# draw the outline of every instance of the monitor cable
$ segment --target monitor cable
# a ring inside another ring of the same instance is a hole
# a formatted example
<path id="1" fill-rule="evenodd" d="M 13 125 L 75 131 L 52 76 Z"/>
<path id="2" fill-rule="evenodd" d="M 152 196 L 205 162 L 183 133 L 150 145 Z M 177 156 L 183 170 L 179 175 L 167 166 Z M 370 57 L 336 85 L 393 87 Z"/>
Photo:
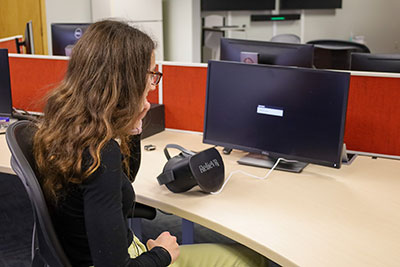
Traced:
<path id="1" fill-rule="evenodd" d="M 265 176 L 261 177 L 245 172 L 241 170 L 232 171 L 229 175 L 227 179 L 225 181 L 222 186 L 218 191 L 212 192 L 210 193 L 214 195 L 221 193 L 227 183 L 234 174 L 240 173 L 251 177 L 256 179 L 263 180 L 267 178 L 269 176 L 279 163 L 280 161 L 291 162 L 299 162 L 296 160 L 290 160 L 283 158 L 278 158 L 274 165 L 273 166 L 267 173 Z"/>

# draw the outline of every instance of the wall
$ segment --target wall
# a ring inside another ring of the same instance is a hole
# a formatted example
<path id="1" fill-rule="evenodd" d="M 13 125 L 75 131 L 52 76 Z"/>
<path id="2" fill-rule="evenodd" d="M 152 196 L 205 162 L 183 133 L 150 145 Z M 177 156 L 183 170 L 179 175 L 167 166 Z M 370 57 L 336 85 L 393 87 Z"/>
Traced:
<path id="1" fill-rule="evenodd" d="M 157 46 L 155 54 L 156 60 L 163 60 L 164 58 L 163 26 L 162 7 L 162 0 L 145 0 L 147 1 L 139 0 L 91 0 L 92 10 L 92 20 L 96 21 L 109 18 L 116 18 L 125 20 L 142 31 L 146 33 L 156 42 Z"/>
<path id="2" fill-rule="evenodd" d="M 182 62 L 200 62 L 201 36 L 200 0 L 163 0 L 164 35 L 165 53 L 165 60 L 172 60 Z"/>
<path id="3" fill-rule="evenodd" d="M 366 45 L 371 49 L 372 53 L 400 53 L 400 35 L 398 31 L 400 24 L 400 16 L 397 15 L 400 8 L 400 0 L 387 0 L 383 1 L 373 0 L 343 0 L 343 5 L 342 9 L 330 10 L 306 10 L 303 12 L 300 10 L 287 10 L 279 12 L 281 13 L 303 13 L 302 19 L 297 21 L 275 22 L 250 22 L 250 14 L 269 14 L 276 11 L 263 11 L 207 12 L 202 13 L 203 17 L 210 14 L 219 14 L 226 17 L 227 24 L 240 26 L 246 25 L 246 33 L 233 32 L 230 37 L 237 38 L 263 40 L 269 40 L 274 34 L 287 33 L 293 33 L 302 37 L 302 42 L 318 39 L 338 39 L 349 40 L 352 35 L 362 35 L 365 37 Z"/>
<path id="4" fill-rule="evenodd" d="M 50 27 L 51 23 L 88 23 L 92 22 L 91 7 L 91 0 L 70 0 L 66 1 L 62 0 L 46 0 L 47 31 L 48 35 L 48 45 L 49 55 L 52 55 L 51 36 L 51 29 Z"/>
<path id="5" fill-rule="evenodd" d="M 0 0 L 0 38 L 5 38 L 17 35 L 25 35 L 26 25 L 28 21 L 32 21 L 34 45 L 35 54 L 47 54 L 47 41 L 46 28 L 41 27 L 47 22 L 44 13 L 45 0 L 38 0 L 34 1 L 30 0 Z"/>
<path id="6" fill-rule="evenodd" d="M 343 8 L 334 10 L 304 10 L 302 20 L 281 22 L 250 22 L 250 14 L 270 14 L 272 11 L 262 11 L 252 12 L 246 11 L 224 12 L 216 13 L 227 17 L 227 24 L 240 26 L 245 25 L 247 29 L 245 32 L 229 32 L 228 37 L 262 40 L 269 40 L 274 34 L 285 33 L 293 33 L 303 37 L 303 42 L 316 39 L 329 38 L 348 40 L 352 34 L 365 36 L 366 43 L 373 53 L 400 53 L 400 35 L 397 28 L 400 24 L 400 17 L 397 13 L 400 9 L 400 0 L 343 0 Z M 187 62 L 200 62 L 201 29 L 200 6 L 200 0 L 163 0 L 165 59 L 169 60 Z M 51 22 L 92 22 L 90 0 L 72 0 L 68 1 L 56 0 L 46 0 L 46 5 L 48 32 L 50 38 L 51 34 L 50 27 Z M 49 53 L 51 52 L 51 46 L 49 37 Z M 202 16 L 215 13 L 203 13 Z M 284 12 L 301 12 L 300 10 Z"/>
<path id="7" fill-rule="evenodd" d="M 382 1 L 374 0 L 343 0 L 343 8 L 336 10 L 335 14 L 322 14 L 322 12 L 310 11 L 305 12 L 305 41 L 320 38 L 327 38 L 331 36 L 340 39 L 349 39 L 352 35 L 365 35 L 366 45 L 371 49 L 372 53 L 400 53 L 400 35 L 399 31 L 400 21 L 400 17 L 398 14 L 400 10 L 400 0 L 386 0 Z"/>

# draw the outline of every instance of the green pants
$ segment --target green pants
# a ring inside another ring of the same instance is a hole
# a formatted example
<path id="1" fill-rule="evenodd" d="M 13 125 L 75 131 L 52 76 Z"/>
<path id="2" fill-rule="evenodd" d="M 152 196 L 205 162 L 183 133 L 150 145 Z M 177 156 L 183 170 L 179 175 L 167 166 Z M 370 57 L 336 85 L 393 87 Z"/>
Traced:
<path id="1" fill-rule="evenodd" d="M 169 266 L 174 267 L 229 267 L 241 267 L 264 266 L 268 266 L 268 260 L 261 255 L 239 244 L 202 244 L 184 245 L 180 246 L 180 254 L 176 262 Z M 132 243 L 128 250 L 130 255 L 132 258 L 136 257 L 147 250 L 145 245 L 142 243 L 135 237 L 133 241 L 137 244 Z"/>

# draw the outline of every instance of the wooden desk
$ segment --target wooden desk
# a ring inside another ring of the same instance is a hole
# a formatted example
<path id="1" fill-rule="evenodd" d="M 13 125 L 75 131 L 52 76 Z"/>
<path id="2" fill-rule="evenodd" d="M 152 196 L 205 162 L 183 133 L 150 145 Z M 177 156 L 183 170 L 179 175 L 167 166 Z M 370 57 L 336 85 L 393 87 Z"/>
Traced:
<path id="1" fill-rule="evenodd" d="M 275 170 L 266 180 L 259 180 L 239 174 L 233 176 L 220 195 L 210 195 L 199 192 L 197 187 L 186 193 L 174 194 L 164 186 L 159 186 L 155 177 L 160 174 L 166 161 L 163 151 L 164 146 L 169 143 L 179 144 L 188 149 L 198 151 L 210 147 L 201 143 L 202 137 L 198 135 L 166 131 L 143 140 L 143 145 L 152 144 L 158 146 L 156 151 L 143 151 L 142 165 L 134 185 L 138 201 L 177 215 L 205 226 L 229 237 L 253 249 L 284 266 L 400 266 L 400 161 L 359 156 L 351 165 L 336 169 L 309 164 L 300 175 Z M 268 170 L 238 165 L 235 161 L 245 153 L 234 150 L 230 156 L 223 155 L 227 175 L 233 170 L 240 169 L 263 177 Z"/>
<path id="2" fill-rule="evenodd" d="M 233 176 L 220 195 L 211 195 L 200 192 L 197 187 L 186 193 L 174 194 L 164 186 L 159 186 L 155 177 L 161 172 L 166 160 L 162 150 L 167 143 L 175 143 L 195 151 L 199 151 L 210 146 L 201 143 L 201 135 L 166 131 L 143 140 L 143 145 L 152 144 L 157 146 L 156 151 L 142 151 L 142 165 L 134 185 L 138 201 L 177 215 L 205 226 L 223 234 L 253 249 L 284 266 L 400 266 L 400 161 L 387 159 L 373 159 L 359 155 L 351 165 L 336 169 L 314 165 L 309 165 L 299 174 L 275 171 L 265 180 L 258 180 L 239 174 Z M 245 153 L 234 150 L 230 156 L 223 155 L 227 176 L 232 170 L 240 169 L 262 177 L 268 170 L 238 165 L 235 161 Z M 10 155 L 6 145 L 4 135 L 0 135 L 0 171 L 12 173 L 9 164 Z"/>
<path id="3" fill-rule="evenodd" d="M 10 163 L 11 154 L 8 148 L 5 137 L 5 134 L 0 134 L 0 173 L 2 173 L 15 174 L 11 168 Z"/>

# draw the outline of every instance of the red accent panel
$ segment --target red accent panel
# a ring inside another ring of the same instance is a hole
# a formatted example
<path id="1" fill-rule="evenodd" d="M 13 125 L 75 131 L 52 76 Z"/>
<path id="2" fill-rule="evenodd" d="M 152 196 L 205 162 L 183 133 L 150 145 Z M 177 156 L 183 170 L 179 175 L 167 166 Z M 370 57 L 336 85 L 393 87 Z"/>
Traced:
<path id="1" fill-rule="evenodd" d="M 157 103 L 159 102 L 158 99 L 159 98 L 158 93 L 158 88 L 157 86 L 156 90 L 150 91 L 147 97 L 147 100 L 151 103 Z"/>
<path id="2" fill-rule="evenodd" d="M 151 103 L 157 103 L 155 104 L 159 103 L 159 87 L 157 86 L 155 90 L 149 92 L 148 97 L 147 95 L 147 100 Z M 158 64 L 156 69 L 158 70 Z"/>
<path id="3" fill-rule="evenodd" d="M 0 48 L 4 48 L 8 49 L 8 53 L 17 53 L 17 51 L 15 39 L 11 40 L 5 41 L 4 42 L 0 42 Z M 21 39 L 18 40 L 21 41 Z M 22 46 L 21 49 L 22 51 Z"/>
<path id="4" fill-rule="evenodd" d="M 30 111 L 43 111 L 44 105 L 44 98 L 47 92 L 54 88 L 64 77 L 68 64 L 68 60 L 45 59 L 31 58 L 22 58 L 10 57 L 10 70 L 13 105 L 14 107 Z M 152 103 L 158 103 L 158 86 L 156 90 L 149 92 L 148 101 Z"/>
<path id="5" fill-rule="evenodd" d="M 351 76 L 348 105 L 345 134 L 344 140 L 348 149 L 352 150 L 392 155 L 400 155 L 400 78 L 367 77 L 363 76 Z"/>
<path id="6" fill-rule="evenodd" d="M 48 91 L 54 88 L 62 79 L 67 69 L 68 61 L 66 60 L 45 59 L 31 58 L 25 58 L 9 57 L 10 67 L 10 71 L 13 105 L 14 107 L 30 111 L 43 111 L 44 105 L 44 97 Z"/>
<path id="7" fill-rule="evenodd" d="M 191 67 L 173 66 L 163 65 L 163 101 L 165 105 L 165 119 L 166 127 L 169 128 L 194 131 L 203 131 L 204 121 L 204 111 L 206 91 L 207 67 Z"/>

